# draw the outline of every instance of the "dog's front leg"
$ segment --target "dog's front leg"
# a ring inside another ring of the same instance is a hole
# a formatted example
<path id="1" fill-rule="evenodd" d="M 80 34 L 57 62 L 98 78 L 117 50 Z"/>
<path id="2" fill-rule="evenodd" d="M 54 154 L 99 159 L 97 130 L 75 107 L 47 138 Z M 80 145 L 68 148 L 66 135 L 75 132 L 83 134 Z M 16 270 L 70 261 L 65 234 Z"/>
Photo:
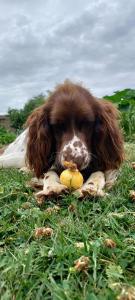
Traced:
<path id="1" fill-rule="evenodd" d="M 105 195 L 105 191 L 104 193 L 103 189 L 105 185 L 105 177 L 103 172 L 99 171 L 92 173 L 91 175 L 83 185 L 82 187 L 74 192 L 75 195 L 79 197 L 82 197 L 90 195 L 93 196 L 101 196 L 101 197 Z"/>
<path id="2" fill-rule="evenodd" d="M 116 181 L 118 176 L 119 171 L 115 169 L 113 170 L 111 170 L 105 171 L 105 178 L 106 182 L 105 185 L 108 190 L 110 190 L 112 188 Z"/>
<path id="3" fill-rule="evenodd" d="M 55 171 L 51 170 L 47 172 L 44 177 L 43 182 L 43 190 L 37 193 L 36 192 L 36 197 L 47 197 L 52 196 L 59 195 L 63 192 L 67 190 L 67 188 L 66 186 L 61 184 L 60 182 L 59 177 Z"/>

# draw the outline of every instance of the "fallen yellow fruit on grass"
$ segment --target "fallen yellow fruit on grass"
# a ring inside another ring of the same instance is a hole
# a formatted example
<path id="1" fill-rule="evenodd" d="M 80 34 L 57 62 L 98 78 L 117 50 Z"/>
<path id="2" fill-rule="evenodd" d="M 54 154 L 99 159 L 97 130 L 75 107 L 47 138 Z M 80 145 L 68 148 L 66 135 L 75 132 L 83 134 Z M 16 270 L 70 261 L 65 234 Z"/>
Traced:
<path id="1" fill-rule="evenodd" d="M 64 166 L 68 168 L 62 172 L 60 176 L 60 180 L 61 184 L 62 184 L 68 187 L 68 188 L 76 190 L 77 189 L 81 187 L 83 183 L 83 177 L 82 175 L 77 168 L 76 164 L 71 162 L 66 162 L 65 160 L 64 165 Z"/>

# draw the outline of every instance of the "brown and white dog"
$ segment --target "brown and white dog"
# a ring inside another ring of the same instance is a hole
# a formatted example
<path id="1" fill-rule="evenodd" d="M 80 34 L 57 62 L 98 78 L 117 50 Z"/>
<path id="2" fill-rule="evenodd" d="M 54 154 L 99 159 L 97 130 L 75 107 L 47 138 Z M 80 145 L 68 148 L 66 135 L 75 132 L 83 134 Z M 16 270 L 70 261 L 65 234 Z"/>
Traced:
<path id="1" fill-rule="evenodd" d="M 105 185 L 111 186 L 116 179 L 117 172 L 123 160 L 123 138 L 118 123 L 118 112 L 111 102 L 95 98 L 90 92 L 81 85 L 66 81 L 64 84 L 58 85 L 45 104 L 34 111 L 27 120 L 27 129 L 11 144 L 0 158 L 0 167 L 23 167 L 27 164 L 31 170 L 33 170 L 37 178 L 39 178 L 46 173 L 44 181 L 44 195 L 48 195 L 62 192 L 66 187 L 61 185 L 58 176 L 63 168 L 63 161 L 71 161 L 75 162 L 82 173 L 86 181 L 82 187 L 78 192 L 81 196 L 93 193 L 98 194 L 102 194 L 102 190 Z M 53 170 L 49 169 L 54 166 Z"/>

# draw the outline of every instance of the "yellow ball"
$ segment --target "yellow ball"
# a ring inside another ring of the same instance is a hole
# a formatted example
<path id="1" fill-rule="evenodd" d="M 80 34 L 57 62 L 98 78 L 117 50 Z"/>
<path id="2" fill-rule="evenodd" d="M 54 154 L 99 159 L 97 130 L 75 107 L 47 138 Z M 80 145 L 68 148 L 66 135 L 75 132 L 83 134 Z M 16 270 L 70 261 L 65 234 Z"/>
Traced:
<path id="1" fill-rule="evenodd" d="M 83 184 L 83 177 L 81 173 L 77 170 L 76 170 L 67 169 L 63 171 L 60 176 L 60 180 L 61 184 L 62 184 L 68 187 L 69 188 L 76 190 L 76 189 L 80 188 Z"/>

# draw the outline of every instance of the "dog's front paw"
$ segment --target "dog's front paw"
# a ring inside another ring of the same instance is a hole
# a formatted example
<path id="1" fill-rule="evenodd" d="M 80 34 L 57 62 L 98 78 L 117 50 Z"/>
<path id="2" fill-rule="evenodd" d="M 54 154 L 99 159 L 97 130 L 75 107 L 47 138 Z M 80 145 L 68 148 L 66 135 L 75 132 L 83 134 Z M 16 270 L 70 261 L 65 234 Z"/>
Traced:
<path id="1" fill-rule="evenodd" d="M 41 191 L 36 193 L 35 196 L 38 198 L 42 197 L 45 198 L 52 196 L 61 195 L 62 193 L 67 191 L 67 187 L 66 186 L 56 182 L 57 183 L 52 184 L 54 185 L 48 185 L 43 187 L 45 188 Z"/>
<path id="2" fill-rule="evenodd" d="M 92 173 L 91 175 L 83 185 L 83 186 L 74 193 L 77 196 L 81 198 L 86 196 L 97 197 L 102 197 L 106 195 L 103 189 L 105 185 L 105 177 L 103 172 L 99 171 Z"/>
<path id="3" fill-rule="evenodd" d="M 99 187 L 92 182 L 87 183 L 89 184 L 85 184 L 79 189 L 74 192 L 74 195 L 78 197 L 78 198 L 82 198 L 88 196 L 98 197 L 102 197 L 105 196 L 105 192 L 101 189 L 99 189 L 97 188 Z"/>

